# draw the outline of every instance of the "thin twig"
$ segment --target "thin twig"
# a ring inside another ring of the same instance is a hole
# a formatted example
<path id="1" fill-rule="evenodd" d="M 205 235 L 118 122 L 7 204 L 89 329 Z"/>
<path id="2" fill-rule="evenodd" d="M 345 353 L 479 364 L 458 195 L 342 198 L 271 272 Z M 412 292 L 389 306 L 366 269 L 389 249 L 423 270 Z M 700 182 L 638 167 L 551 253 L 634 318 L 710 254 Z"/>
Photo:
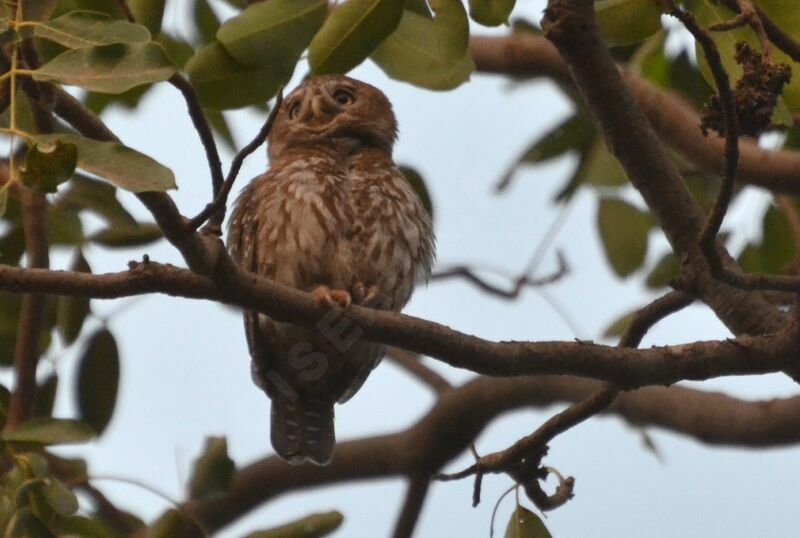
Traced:
<path id="1" fill-rule="evenodd" d="M 392 347 L 387 350 L 386 356 L 399 366 L 426 385 L 430 387 L 435 393 L 440 393 L 453 387 L 448 381 L 433 370 L 422 364 L 420 355 L 396 347 Z"/>
<path id="2" fill-rule="evenodd" d="M 722 261 L 717 250 L 716 237 L 729 207 L 734 191 L 739 153 L 738 142 L 739 129 L 736 108 L 729 78 L 715 43 L 708 32 L 698 23 L 692 14 L 681 9 L 671 0 L 665 0 L 666 12 L 681 21 L 702 47 L 715 82 L 724 119 L 725 131 L 725 164 L 723 177 L 719 192 L 699 237 L 700 245 L 713 270 L 722 266 Z"/>
<path id="3" fill-rule="evenodd" d="M 45 312 L 47 305 L 47 296 L 42 294 L 28 294 L 23 297 L 19 318 L 14 355 L 15 386 L 10 398 L 8 418 L 5 425 L 6 429 L 12 429 L 29 419 L 32 414 L 36 396 L 36 375 L 37 365 L 40 354 L 40 343 L 45 320 Z M 47 268 L 49 264 L 49 257 L 46 215 L 46 201 L 43 194 L 26 189 L 22 191 L 23 226 L 29 268 Z"/>
<path id="4" fill-rule="evenodd" d="M 237 154 L 232 162 L 231 167 L 220 189 L 215 189 L 215 199 L 190 221 L 191 229 L 196 230 L 209 218 L 208 226 L 212 229 L 219 229 L 224 219 L 228 197 L 245 159 L 259 147 L 267 138 L 281 106 L 283 98 L 283 93 L 281 88 L 277 94 L 275 103 L 267 119 L 253 140 L 249 143 Z"/>
<path id="5" fill-rule="evenodd" d="M 790 57 L 796 62 L 800 62 L 800 43 L 787 34 L 770 19 L 761 9 L 754 5 L 755 11 L 763 27 L 764 32 L 771 42 L 773 44 Z M 740 10 L 740 0 L 723 0 L 724 4 L 729 8 L 735 11 Z"/>
<path id="6" fill-rule="evenodd" d="M 176 72 L 167 81 L 180 91 L 186 103 L 188 112 L 194 126 L 199 136 L 206 155 L 207 160 L 212 179 L 212 189 L 213 195 L 215 198 L 223 187 L 223 177 L 222 166 L 217 146 L 210 126 L 204 114 L 198 97 L 192 85 L 183 77 Z"/>
<path id="7" fill-rule="evenodd" d="M 617 397 L 619 390 L 612 383 L 603 383 L 600 388 L 589 396 L 549 419 L 533 433 L 519 440 L 507 449 L 481 457 L 475 464 L 462 471 L 451 474 L 439 474 L 434 477 L 440 480 L 453 480 L 475 475 L 474 504 L 480 499 L 480 480 L 485 473 L 507 472 L 524 488 L 529 498 L 542 510 L 550 510 L 562 505 L 571 498 L 574 481 L 572 477 L 563 478 L 559 476 L 559 487 L 553 495 L 546 495 L 538 481 L 548 474 L 541 469 L 540 463 L 547 451 L 547 444 L 558 435 L 606 409 Z M 651 303 L 637 312 L 628 329 L 620 340 L 618 347 L 634 348 L 638 346 L 642 338 L 655 323 L 691 304 L 693 298 L 679 291 L 673 291 Z"/>
<path id="8" fill-rule="evenodd" d="M 426 475 L 418 475 L 410 477 L 404 503 L 398 518 L 393 534 L 393 538 L 410 538 L 413 534 L 419 518 L 430 484 L 430 477 Z"/>
<path id="9" fill-rule="evenodd" d="M 444 280 L 456 277 L 464 278 L 483 291 L 505 299 L 516 299 L 525 287 L 539 287 L 556 282 L 568 274 L 569 269 L 562 253 L 557 252 L 558 268 L 550 275 L 540 278 L 534 278 L 529 274 L 524 274 L 512 279 L 511 288 L 503 289 L 485 280 L 478 275 L 476 269 L 466 265 L 458 265 L 433 273 L 430 279 L 432 281 Z"/>

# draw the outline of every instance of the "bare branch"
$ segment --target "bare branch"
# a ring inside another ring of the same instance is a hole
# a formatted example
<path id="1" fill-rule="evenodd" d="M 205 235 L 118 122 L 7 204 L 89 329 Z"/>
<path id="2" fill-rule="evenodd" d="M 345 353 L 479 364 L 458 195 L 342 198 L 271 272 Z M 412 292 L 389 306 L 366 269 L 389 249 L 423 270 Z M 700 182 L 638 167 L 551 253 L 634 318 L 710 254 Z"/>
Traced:
<path id="1" fill-rule="evenodd" d="M 723 263 L 717 250 L 716 237 L 733 196 L 739 155 L 738 137 L 739 133 L 738 117 L 728 75 L 723 66 L 721 57 L 715 43 L 709 34 L 696 20 L 692 14 L 677 7 L 672 0 L 663 0 L 667 13 L 680 20 L 702 47 L 706 57 L 716 85 L 724 120 L 725 132 L 725 164 L 723 177 L 719 192 L 708 217 L 699 235 L 700 246 L 711 266 L 713 274 L 717 272 Z"/>
<path id="2" fill-rule="evenodd" d="M 40 346 L 48 297 L 37 292 L 23 296 L 14 353 L 15 386 L 10 399 L 8 417 L 4 428 L 12 429 L 30 418 L 36 398 L 36 373 L 40 352 Z M 25 188 L 21 194 L 26 250 L 28 258 L 28 266 L 32 268 L 47 268 L 49 264 L 49 254 L 46 215 L 46 201 L 43 194 Z"/>
<path id="3" fill-rule="evenodd" d="M 180 91 L 186 103 L 189 115 L 198 134 L 205 152 L 212 179 L 212 192 L 214 197 L 218 196 L 223 187 L 223 177 L 222 166 L 217 146 L 210 127 L 204 114 L 198 97 L 192 85 L 183 77 L 176 73 L 169 78 L 168 82 Z"/>
<path id="4" fill-rule="evenodd" d="M 586 342 L 493 342 L 457 331 L 440 324 L 406 315 L 352 305 L 341 315 L 367 338 L 406 349 L 441 360 L 453 366 L 492 376 L 510 376 L 552 374 L 575 375 L 608 381 L 625 390 L 652 384 L 669 384 L 682 380 L 700 380 L 719 376 L 777 372 L 795 364 L 796 341 L 790 329 L 758 337 L 742 336 L 734 340 L 710 341 L 637 350 L 607 346 Z M 303 325 L 314 325 L 331 313 L 328 309 L 319 305 L 310 294 L 278 284 L 266 278 L 240 272 L 234 267 L 226 269 L 223 261 L 220 270 L 229 276 L 223 281 L 174 267 L 150 262 L 133 265 L 130 271 L 102 275 L 0 266 L 0 290 L 19 293 L 26 292 L 87 296 L 95 298 L 115 298 L 154 292 L 189 298 L 210 300 L 264 313 L 276 320 Z"/>
<path id="5" fill-rule="evenodd" d="M 396 347 L 388 348 L 386 356 L 417 379 L 431 388 L 436 394 L 452 388 L 450 384 L 447 380 L 431 369 L 421 363 L 421 356 Z"/>
<path id="6" fill-rule="evenodd" d="M 434 473 L 463 452 L 488 423 L 501 413 L 528 406 L 544 406 L 563 401 L 580 401 L 596 391 L 599 384 L 581 379 L 545 376 L 532 378 L 499 379 L 479 378 L 443 395 L 429 413 L 408 430 L 390 435 L 340 442 L 334 459 L 328 467 L 291 466 L 276 457 L 268 457 L 243 468 L 236 474 L 230 491 L 223 497 L 207 501 L 190 501 L 185 506 L 211 531 L 219 529 L 261 504 L 289 492 L 350 481 L 414 474 L 425 468 Z M 800 397 L 767 401 L 743 401 L 718 393 L 710 393 L 679 387 L 653 387 L 621 395 L 609 411 L 637 424 L 647 424 L 689 435 L 706 443 L 761 447 L 800 443 L 800 431 L 796 426 L 800 418 Z M 199 536 L 188 531 L 185 536 Z"/>
<path id="7" fill-rule="evenodd" d="M 435 281 L 449 279 L 455 277 L 462 277 L 487 293 L 506 299 L 516 299 L 525 287 L 539 287 L 556 282 L 568 274 L 569 270 L 562 253 L 557 253 L 558 267 L 552 274 L 541 278 L 535 278 L 529 274 L 524 274 L 512 279 L 512 286 L 509 290 L 498 287 L 480 277 L 477 270 L 466 265 L 459 265 L 435 272 L 431 276 L 430 280 Z"/>
<path id="8" fill-rule="evenodd" d="M 215 199 L 209 204 L 196 216 L 191 221 L 189 226 L 193 229 L 198 229 L 210 216 L 209 227 L 216 233 L 224 221 L 226 205 L 230 192 L 245 159 L 259 147 L 267 138 L 280 108 L 283 98 L 283 93 L 281 88 L 277 94 L 275 103 L 266 121 L 252 141 L 248 144 L 235 156 L 230 169 L 220 189 L 215 189 Z"/>
<path id="9" fill-rule="evenodd" d="M 393 533 L 393 538 L 411 538 L 419 518 L 430 484 L 430 477 L 423 475 L 414 475 L 409 479 L 407 492 L 405 500 Z"/>

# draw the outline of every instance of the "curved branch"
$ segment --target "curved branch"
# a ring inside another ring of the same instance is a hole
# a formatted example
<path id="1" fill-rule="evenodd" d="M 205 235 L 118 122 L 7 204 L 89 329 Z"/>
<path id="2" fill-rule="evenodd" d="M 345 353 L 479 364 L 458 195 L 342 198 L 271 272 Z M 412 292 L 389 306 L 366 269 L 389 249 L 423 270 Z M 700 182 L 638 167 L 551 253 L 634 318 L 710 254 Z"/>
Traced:
<path id="1" fill-rule="evenodd" d="M 722 174 L 725 165 L 724 140 L 716 136 L 704 137 L 700 130 L 700 118 L 686 101 L 674 93 L 661 90 L 635 73 L 620 67 L 620 73 L 630 93 L 660 138 L 688 160 L 703 169 Z M 574 93 L 574 87 L 566 63 L 556 48 L 543 37 L 524 34 L 516 34 L 506 37 L 489 37 L 475 36 L 470 38 L 470 52 L 478 71 L 522 77 L 548 77 Z M 739 147 L 741 153 L 737 180 L 780 193 L 800 195 L 800 153 L 785 150 L 771 151 L 762 149 L 752 140 L 740 138 Z"/>
<path id="2" fill-rule="evenodd" d="M 582 400 L 597 390 L 599 383 L 574 378 L 550 377 L 495 379 L 481 377 L 447 393 L 418 423 L 404 432 L 343 442 L 337 446 L 335 459 L 326 467 L 288 465 L 277 457 L 267 457 L 243 468 L 235 475 L 231 490 L 224 496 L 215 500 L 187 502 L 185 507 L 210 530 L 221 528 L 263 503 L 289 492 L 349 481 L 414 474 L 424 470 L 435 472 L 462 453 L 490 421 L 502 413 L 519 408 Z M 768 401 L 744 401 L 719 393 L 704 392 L 680 387 L 666 388 L 656 386 L 621 395 L 608 411 L 638 425 L 648 424 L 691 436 L 706 443 L 754 447 L 778 446 L 800 443 L 800 431 L 796 426 L 800 418 L 800 397 Z M 188 530 L 186 536 L 198 536 Z"/>
<path id="3" fill-rule="evenodd" d="M 265 278 L 239 272 L 234 266 L 225 270 L 226 280 L 217 280 L 175 267 L 148 262 L 134 265 L 131 271 L 101 275 L 72 272 L 26 269 L 0 265 L 0 290 L 19 293 L 35 291 L 60 295 L 78 295 L 96 298 L 114 298 L 155 292 L 195 299 L 206 299 L 264 313 L 279 321 L 305 325 L 330 322 L 332 314 L 343 316 L 337 325 L 343 332 L 360 330 L 363 337 L 439 359 L 453 366 L 492 376 L 513 376 L 547 374 L 577 375 L 610 382 L 624 390 L 655 384 L 669 384 L 684 380 L 700 380 L 718 376 L 778 372 L 795 365 L 797 342 L 792 330 L 757 337 L 743 336 L 735 340 L 712 341 L 637 350 L 607 346 L 586 342 L 494 342 L 460 332 L 440 324 L 409 316 L 352 305 L 344 312 L 334 312 L 318 304 L 310 294 L 275 283 Z"/>

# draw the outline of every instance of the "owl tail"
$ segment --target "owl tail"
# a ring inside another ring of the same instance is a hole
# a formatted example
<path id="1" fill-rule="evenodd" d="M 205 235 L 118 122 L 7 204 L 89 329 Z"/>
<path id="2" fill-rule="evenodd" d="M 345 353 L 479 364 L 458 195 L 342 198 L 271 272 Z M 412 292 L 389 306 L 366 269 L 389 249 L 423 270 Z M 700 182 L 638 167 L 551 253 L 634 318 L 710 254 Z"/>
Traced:
<path id="1" fill-rule="evenodd" d="M 276 398 L 272 401 L 271 414 L 271 442 L 278 455 L 289 463 L 295 465 L 303 463 L 307 460 L 319 466 L 327 465 L 331 460 L 335 448 L 334 412 L 332 403 L 301 398 L 294 401 Z"/>

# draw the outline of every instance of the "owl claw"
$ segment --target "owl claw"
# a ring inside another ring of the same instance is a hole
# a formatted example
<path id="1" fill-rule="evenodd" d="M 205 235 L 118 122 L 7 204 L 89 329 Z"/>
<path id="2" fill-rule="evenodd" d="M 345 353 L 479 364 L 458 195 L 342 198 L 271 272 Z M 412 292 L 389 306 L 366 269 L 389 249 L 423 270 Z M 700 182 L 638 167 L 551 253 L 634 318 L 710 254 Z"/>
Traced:
<path id="1" fill-rule="evenodd" d="M 353 291 L 356 303 L 360 305 L 364 305 L 368 306 L 377 298 L 380 293 L 380 288 L 376 285 L 367 286 L 360 282 L 354 286 Z"/>
<path id="2" fill-rule="evenodd" d="M 339 289 L 332 289 L 329 287 L 324 285 L 320 285 L 313 290 L 312 293 L 314 299 L 318 304 L 330 307 L 334 307 L 337 306 L 343 309 L 347 309 L 351 305 L 352 301 L 351 295 L 347 291 Z"/>

